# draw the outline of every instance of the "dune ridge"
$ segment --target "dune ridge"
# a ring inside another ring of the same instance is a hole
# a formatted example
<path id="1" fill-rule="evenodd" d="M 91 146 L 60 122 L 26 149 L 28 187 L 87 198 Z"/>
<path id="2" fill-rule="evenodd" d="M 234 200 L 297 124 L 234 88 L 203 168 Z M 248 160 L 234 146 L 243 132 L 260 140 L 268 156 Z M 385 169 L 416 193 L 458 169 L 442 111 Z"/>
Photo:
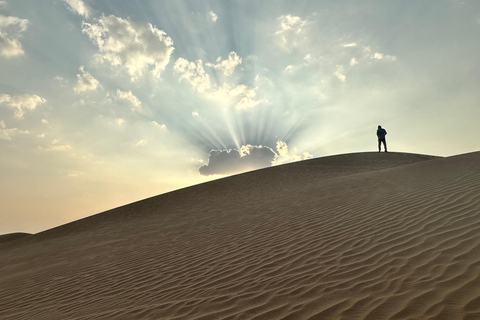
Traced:
<path id="1" fill-rule="evenodd" d="M 480 319 L 480 152 L 476 152 L 447 158 L 397 153 L 361 153 L 321 158 L 247 173 L 172 192 L 128 205 L 31 236 L 0 244 L 0 317 L 7 319 L 81 319 L 104 318 L 187 319 Z"/>

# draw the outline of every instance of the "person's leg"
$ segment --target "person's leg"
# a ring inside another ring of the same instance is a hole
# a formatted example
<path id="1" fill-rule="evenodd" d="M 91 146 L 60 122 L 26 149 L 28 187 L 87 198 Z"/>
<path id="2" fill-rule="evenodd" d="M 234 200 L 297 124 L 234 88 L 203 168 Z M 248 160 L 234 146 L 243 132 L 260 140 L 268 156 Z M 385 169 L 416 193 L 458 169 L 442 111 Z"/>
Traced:
<path id="1" fill-rule="evenodd" d="M 381 149 L 381 141 L 382 140 L 378 139 L 378 150 L 380 153 Z"/>
<path id="2" fill-rule="evenodd" d="M 388 152 L 387 149 L 386 139 L 383 139 L 384 148 L 385 152 Z"/>

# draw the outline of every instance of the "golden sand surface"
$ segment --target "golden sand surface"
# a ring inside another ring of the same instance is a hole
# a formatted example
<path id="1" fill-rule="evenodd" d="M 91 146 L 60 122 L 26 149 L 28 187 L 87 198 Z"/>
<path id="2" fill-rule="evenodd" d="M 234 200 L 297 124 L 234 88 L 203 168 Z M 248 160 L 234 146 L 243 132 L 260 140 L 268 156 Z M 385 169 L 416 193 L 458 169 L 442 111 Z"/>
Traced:
<path id="1" fill-rule="evenodd" d="M 3 238 L 0 242 L 0 319 L 449 319 L 480 319 L 480 152 L 442 158 L 411 154 L 370 152 L 324 157 L 250 172 L 186 188 L 130 204 L 36 234 Z"/>

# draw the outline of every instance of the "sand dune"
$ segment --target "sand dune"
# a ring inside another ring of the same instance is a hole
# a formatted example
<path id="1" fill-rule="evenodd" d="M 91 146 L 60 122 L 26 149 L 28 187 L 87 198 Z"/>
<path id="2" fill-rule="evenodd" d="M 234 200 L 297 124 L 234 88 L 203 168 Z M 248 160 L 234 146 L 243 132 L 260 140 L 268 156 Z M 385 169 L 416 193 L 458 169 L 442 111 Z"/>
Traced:
<path id="1" fill-rule="evenodd" d="M 480 319 L 480 152 L 445 158 L 399 153 L 360 153 L 321 158 L 255 171 L 175 191 L 118 208 L 37 234 L 0 243 L 0 319 L 326 319 Z"/>

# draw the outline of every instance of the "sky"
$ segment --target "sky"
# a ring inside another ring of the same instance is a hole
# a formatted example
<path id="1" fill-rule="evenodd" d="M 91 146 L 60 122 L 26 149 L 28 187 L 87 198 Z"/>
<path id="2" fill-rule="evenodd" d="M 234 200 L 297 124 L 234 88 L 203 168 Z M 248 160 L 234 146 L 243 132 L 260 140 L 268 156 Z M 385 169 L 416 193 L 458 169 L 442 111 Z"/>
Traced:
<path id="1" fill-rule="evenodd" d="M 326 155 L 377 150 L 376 128 L 380 124 L 388 131 L 387 142 L 390 151 L 447 156 L 480 150 L 480 116 L 480 2 L 464 0 L 348 1 L 297 1 L 95 0 L 2 0 L 0 9 L 0 234 L 15 232 L 38 232 L 112 208 L 173 190 L 246 171 Z"/>

